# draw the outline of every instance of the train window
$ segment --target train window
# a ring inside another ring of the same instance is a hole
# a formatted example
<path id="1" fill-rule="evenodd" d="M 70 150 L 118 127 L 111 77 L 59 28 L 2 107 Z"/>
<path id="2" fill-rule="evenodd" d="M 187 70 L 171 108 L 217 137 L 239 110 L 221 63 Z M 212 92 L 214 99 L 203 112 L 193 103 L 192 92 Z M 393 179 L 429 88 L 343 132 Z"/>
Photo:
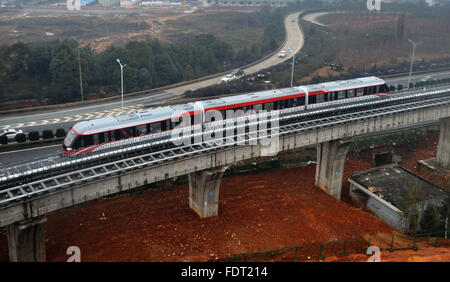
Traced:
<path id="1" fill-rule="evenodd" d="M 270 110 L 269 111 L 274 109 L 274 103 L 272 102 L 268 102 L 270 103 L 265 103 L 264 105 L 264 109 L 266 110 Z"/>
<path id="2" fill-rule="evenodd" d="M 73 143 L 72 148 L 74 149 L 78 149 L 80 148 L 81 138 L 82 140 L 81 136 L 77 136 L 79 137 L 76 137 L 74 142 Z"/>
<path id="3" fill-rule="evenodd" d="M 329 101 L 333 101 L 337 98 L 335 98 L 336 96 L 336 92 L 329 92 L 329 96 L 327 97 L 329 97 Z"/>
<path id="4" fill-rule="evenodd" d="M 369 90 L 366 86 L 364 89 L 363 87 L 363 95 L 368 95 L 369 94 Z"/>
<path id="5" fill-rule="evenodd" d="M 377 92 L 377 86 L 373 86 L 372 85 L 370 94 L 376 94 Z"/>
<path id="6" fill-rule="evenodd" d="M 122 133 L 121 130 L 115 130 L 114 132 L 114 136 L 113 140 L 116 141 L 123 139 Z"/>
<path id="7" fill-rule="evenodd" d="M 356 96 L 356 89 L 352 89 L 347 91 L 347 96 L 348 98 L 352 98 Z"/>
<path id="8" fill-rule="evenodd" d="M 104 135 L 104 142 L 106 142 L 106 143 L 110 141 L 110 132 L 105 132 Z"/>
<path id="9" fill-rule="evenodd" d="M 99 144 L 105 143 L 105 133 L 99 133 L 98 136 L 99 140 Z"/>
<path id="10" fill-rule="evenodd" d="M 317 103 L 321 103 L 324 102 L 325 98 L 324 99 L 325 94 L 319 94 L 315 95 L 316 97 L 316 101 Z"/>
<path id="11" fill-rule="evenodd" d="M 297 100 L 297 105 L 301 106 L 305 105 L 305 97 L 298 97 Z"/>
<path id="12" fill-rule="evenodd" d="M 254 106 L 254 110 L 257 111 L 257 112 L 262 110 L 262 104 L 257 104 L 255 105 Z"/>
<path id="13" fill-rule="evenodd" d="M 159 122 L 154 122 L 156 123 L 151 123 L 150 126 L 150 133 L 154 133 L 162 131 L 161 130 L 161 123 Z"/>
<path id="14" fill-rule="evenodd" d="M 93 135 L 86 135 L 82 137 L 82 141 L 81 143 L 82 147 L 85 147 L 90 146 L 94 144 L 93 141 L 94 143 Z"/>
<path id="15" fill-rule="evenodd" d="M 316 95 L 312 95 L 308 97 L 310 98 L 309 99 L 308 103 L 311 104 L 315 104 L 316 102 Z"/>
<path id="16" fill-rule="evenodd" d="M 279 101 L 274 101 L 273 104 L 274 110 L 278 110 L 279 108 Z"/>
<path id="17" fill-rule="evenodd" d="M 381 85 L 377 88 L 379 89 L 378 92 L 378 93 L 382 93 L 386 92 L 385 85 Z"/>
<path id="18" fill-rule="evenodd" d="M 123 139 L 127 139 L 133 137 L 134 137 L 133 128 L 126 128 L 121 130 L 123 131 L 121 132 Z"/>
<path id="19" fill-rule="evenodd" d="M 356 96 L 358 97 L 363 96 L 364 92 L 364 89 L 363 88 L 360 88 L 356 89 Z"/>
<path id="20" fill-rule="evenodd" d="M 345 99 L 346 95 L 346 91 L 338 91 L 337 98 L 340 99 Z"/>
<path id="21" fill-rule="evenodd" d="M 144 135 L 148 132 L 147 131 L 146 125 L 140 125 L 136 127 L 136 136 L 139 136 Z"/>
<path id="22" fill-rule="evenodd" d="M 94 134 L 93 137 L 93 144 L 96 145 L 100 144 L 99 139 L 99 134 Z"/>

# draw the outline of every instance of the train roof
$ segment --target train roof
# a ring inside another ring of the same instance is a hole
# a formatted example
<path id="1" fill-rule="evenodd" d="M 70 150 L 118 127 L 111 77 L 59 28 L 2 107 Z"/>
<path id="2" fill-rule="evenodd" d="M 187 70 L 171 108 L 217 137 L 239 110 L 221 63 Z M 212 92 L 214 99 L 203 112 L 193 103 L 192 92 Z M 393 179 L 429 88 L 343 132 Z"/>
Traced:
<path id="1" fill-rule="evenodd" d="M 201 101 L 202 106 L 206 109 L 214 108 L 268 99 L 276 97 L 282 97 L 296 94 L 303 93 L 305 87 L 310 92 L 314 92 L 319 91 L 328 92 L 365 87 L 383 84 L 386 82 L 379 78 L 373 76 L 347 80 L 343 80 L 303 86 L 303 87 L 295 87 L 250 93 L 218 98 Z M 128 127 L 170 119 L 174 115 L 194 111 L 194 103 L 182 104 L 158 107 L 128 114 L 89 120 L 79 122 L 72 127 L 77 133 L 82 135 L 98 133 Z"/>

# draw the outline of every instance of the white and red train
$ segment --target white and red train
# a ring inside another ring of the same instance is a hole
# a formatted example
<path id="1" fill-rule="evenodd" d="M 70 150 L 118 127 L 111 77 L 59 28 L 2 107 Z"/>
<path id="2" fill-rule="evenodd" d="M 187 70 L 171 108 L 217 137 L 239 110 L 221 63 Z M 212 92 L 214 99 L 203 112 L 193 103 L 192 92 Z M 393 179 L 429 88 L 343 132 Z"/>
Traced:
<path id="1" fill-rule="evenodd" d="M 352 99 L 356 100 L 360 97 L 369 95 L 382 96 L 389 94 L 387 85 L 384 80 L 373 76 L 348 80 L 344 80 L 304 86 L 250 93 L 201 101 L 203 113 L 194 112 L 194 104 L 186 104 L 166 106 L 146 110 L 127 115 L 121 115 L 79 122 L 72 127 L 64 140 L 63 147 L 65 154 L 70 155 L 102 150 L 126 143 L 135 143 L 152 134 L 173 130 L 177 124 L 172 123 L 171 119 L 174 114 L 191 115 L 192 124 L 196 119 L 192 118 L 197 114 L 204 114 L 209 111 L 221 111 L 224 118 L 226 110 L 268 110 L 279 110 L 296 107 L 306 107 L 310 105 L 324 103 L 328 104 L 334 100 Z"/>

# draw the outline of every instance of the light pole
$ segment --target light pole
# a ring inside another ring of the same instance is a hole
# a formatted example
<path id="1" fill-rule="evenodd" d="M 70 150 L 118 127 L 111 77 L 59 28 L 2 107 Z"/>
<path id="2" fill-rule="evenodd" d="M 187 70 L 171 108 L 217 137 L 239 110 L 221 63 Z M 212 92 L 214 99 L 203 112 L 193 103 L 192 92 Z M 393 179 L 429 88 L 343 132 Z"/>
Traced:
<path id="1" fill-rule="evenodd" d="M 419 44 L 420 44 L 420 42 L 418 43 L 414 42 L 410 39 L 407 40 L 413 45 L 412 57 L 411 62 L 409 75 L 408 82 L 408 89 L 410 89 L 410 85 L 412 72 L 414 59 L 416 46 Z"/>
<path id="2" fill-rule="evenodd" d="M 126 65 L 127 64 L 123 65 L 122 65 L 119 59 L 117 59 L 115 60 L 119 63 L 121 71 L 121 89 L 122 107 L 123 109 L 123 97 L 124 93 L 123 88 L 123 69 Z"/>
<path id="3" fill-rule="evenodd" d="M 81 97 L 81 101 L 84 101 L 84 96 L 82 82 L 82 77 L 81 66 L 80 51 L 80 47 L 78 44 L 78 59 L 79 73 L 80 87 Z"/>
<path id="4" fill-rule="evenodd" d="M 295 58 L 295 54 L 294 52 L 292 59 L 291 77 L 290 86 L 291 87 L 293 86 L 293 82 L 294 68 Z M 289 47 L 288 50 L 289 51 L 292 53 L 291 49 Z"/>
<path id="5" fill-rule="evenodd" d="M 293 87 L 293 79 L 294 71 L 295 59 L 295 55 L 297 54 L 293 53 L 292 61 L 291 76 L 291 80 L 290 87 Z M 289 51 L 292 53 L 291 49 L 289 47 L 288 50 Z M 301 51 L 299 51 L 299 54 L 301 54 Z"/>

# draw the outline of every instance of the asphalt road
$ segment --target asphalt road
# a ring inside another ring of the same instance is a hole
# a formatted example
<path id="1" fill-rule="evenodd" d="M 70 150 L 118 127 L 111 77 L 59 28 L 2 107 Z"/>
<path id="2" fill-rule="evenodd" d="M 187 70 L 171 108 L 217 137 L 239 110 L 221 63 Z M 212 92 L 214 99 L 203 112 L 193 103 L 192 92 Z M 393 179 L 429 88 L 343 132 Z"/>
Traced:
<path id="1" fill-rule="evenodd" d="M 0 170 L 24 164 L 24 163 L 28 163 L 56 156 L 62 152 L 60 143 L 56 145 L 52 145 L 36 148 L 32 148 L 15 151 L 3 152 L 0 153 Z"/>
<path id="2" fill-rule="evenodd" d="M 25 132 L 29 132 L 34 130 L 41 131 L 45 129 L 69 128 L 78 121 L 98 118 L 127 113 L 142 109 L 147 104 L 163 101 L 182 94 L 188 90 L 194 90 L 219 83 L 222 76 L 217 76 L 210 79 L 182 86 L 172 88 L 159 93 L 149 94 L 131 98 L 125 98 L 124 103 L 124 108 L 121 108 L 121 100 L 99 104 L 80 106 L 54 110 L 49 110 L 14 114 L 0 117 L 0 130 L 9 129 L 21 129 Z M 297 52 L 301 49 L 304 43 L 304 37 L 298 24 L 298 16 L 300 12 L 288 15 L 285 21 L 287 38 L 285 43 L 281 49 L 288 50 L 288 48 Z M 287 57 L 282 59 L 276 54 L 259 63 L 243 70 L 248 74 L 258 73 L 261 70 L 278 64 L 292 56 L 288 51 Z"/>
<path id="3" fill-rule="evenodd" d="M 40 131 L 47 129 L 55 130 L 59 128 L 69 129 L 74 124 L 79 121 L 84 120 L 104 117 L 132 112 L 144 108 L 145 104 L 160 102 L 182 94 L 188 90 L 193 90 L 220 83 L 221 75 L 210 79 L 186 85 L 168 89 L 163 92 L 148 95 L 136 96 L 132 98 L 125 98 L 124 103 L 124 108 L 121 108 L 121 100 L 97 104 L 72 107 L 63 109 L 39 111 L 24 113 L 13 114 L 0 117 L 0 130 L 11 128 L 18 129 L 28 132 L 35 130 Z M 39 160 L 45 158 L 55 156 L 61 152 L 60 145 L 52 146 L 0 153 L 0 169 L 25 163 Z M 285 20 L 286 33 L 287 37 L 282 49 L 287 51 L 289 49 L 297 52 L 304 46 L 304 36 L 298 24 L 299 11 L 288 16 Z M 243 69 L 248 74 L 253 74 L 270 67 L 278 64 L 292 57 L 293 53 L 287 52 L 286 58 L 279 58 L 276 54 L 250 67 Z"/>
<path id="4" fill-rule="evenodd" d="M 413 73 L 411 77 L 411 83 L 415 83 L 424 78 L 429 76 L 435 79 L 449 78 L 450 76 L 450 70 L 443 70 L 445 71 L 427 72 L 428 73 L 415 74 Z M 401 83 L 405 88 L 408 84 L 408 76 L 400 76 L 402 77 L 388 78 L 384 78 L 387 83 L 387 84 L 396 86 Z"/>

